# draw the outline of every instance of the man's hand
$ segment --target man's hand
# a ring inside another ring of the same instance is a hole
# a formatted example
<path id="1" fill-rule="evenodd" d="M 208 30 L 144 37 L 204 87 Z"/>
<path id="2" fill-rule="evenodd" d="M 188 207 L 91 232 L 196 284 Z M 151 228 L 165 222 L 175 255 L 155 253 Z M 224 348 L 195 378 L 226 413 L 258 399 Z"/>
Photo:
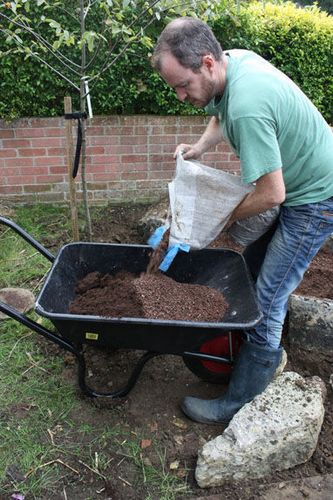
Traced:
<path id="1" fill-rule="evenodd" d="M 192 145 L 182 143 L 178 145 L 174 153 L 174 158 L 176 158 L 178 153 L 180 152 L 185 160 L 194 159 L 199 159 L 202 153 L 201 151 L 196 144 Z"/>

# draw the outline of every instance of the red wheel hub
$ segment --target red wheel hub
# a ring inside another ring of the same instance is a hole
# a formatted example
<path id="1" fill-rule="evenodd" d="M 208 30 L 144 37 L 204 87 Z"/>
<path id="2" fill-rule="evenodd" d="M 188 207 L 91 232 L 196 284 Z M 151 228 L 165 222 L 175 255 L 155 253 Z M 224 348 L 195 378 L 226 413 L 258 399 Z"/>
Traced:
<path id="1" fill-rule="evenodd" d="M 229 335 L 225 334 L 207 341 L 200 347 L 200 351 L 205 353 L 228 358 L 230 357 Z M 202 361 L 202 365 L 208 370 L 215 373 L 222 373 L 229 374 L 232 370 L 232 365 L 211 361 Z M 241 332 L 232 332 L 231 334 L 232 350 L 233 356 L 236 356 L 238 353 L 242 343 L 242 336 Z"/>

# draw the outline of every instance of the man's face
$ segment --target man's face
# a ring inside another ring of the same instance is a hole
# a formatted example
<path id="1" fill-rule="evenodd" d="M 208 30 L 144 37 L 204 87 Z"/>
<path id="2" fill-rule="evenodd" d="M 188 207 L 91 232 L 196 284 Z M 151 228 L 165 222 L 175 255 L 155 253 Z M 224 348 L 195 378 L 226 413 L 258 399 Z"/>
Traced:
<path id="1" fill-rule="evenodd" d="M 203 63 L 198 73 L 181 65 L 175 57 L 171 53 L 167 53 L 162 56 L 160 74 L 167 84 L 171 86 L 175 91 L 179 100 L 183 102 L 188 102 L 197 107 L 205 107 L 215 95 L 215 84 L 211 73 Z"/>

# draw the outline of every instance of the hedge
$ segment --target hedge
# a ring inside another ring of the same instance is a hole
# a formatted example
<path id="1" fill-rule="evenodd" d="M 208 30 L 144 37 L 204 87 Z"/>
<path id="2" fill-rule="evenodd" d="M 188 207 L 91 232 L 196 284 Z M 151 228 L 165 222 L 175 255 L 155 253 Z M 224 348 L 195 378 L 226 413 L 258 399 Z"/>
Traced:
<path id="1" fill-rule="evenodd" d="M 275 4 L 255 2 L 241 4 L 238 10 L 230 1 L 228 9 L 221 7 L 219 18 L 210 23 L 223 48 L 244 48 L 253 50 L 272 62 L 296 82 L 320 110 L 328 121 L 332 123 L 333 81 L 332 67 L 333 41 L 333 18 L 315 6 L 304 8 L 300 8 L 292 3 Z M 203 112 L 188 105 L 179 102 L 174 93 L 150 68 L 148 49 L 137 45 L 134 50 L 125 54 L 103 77 L 95 86 L 92 97 L 94 114 L 157 114 L 162 115 L 185 114 L 197 114 Z M 3 56 L 0 60 L 0 118 L 10 119 L 28 116 L 54 116 L 63 114 L 63 96 L 72 95 L 74 107 L 78 108 L 78 98 L 66 82 L 61 80 L 38 62 L 27 61 L 16 54 Z M 161 22 L 151 26 L 151 36 L 156 39 L 163 26 Z M 0 46 L 5 41 L 0 34 Z"/>

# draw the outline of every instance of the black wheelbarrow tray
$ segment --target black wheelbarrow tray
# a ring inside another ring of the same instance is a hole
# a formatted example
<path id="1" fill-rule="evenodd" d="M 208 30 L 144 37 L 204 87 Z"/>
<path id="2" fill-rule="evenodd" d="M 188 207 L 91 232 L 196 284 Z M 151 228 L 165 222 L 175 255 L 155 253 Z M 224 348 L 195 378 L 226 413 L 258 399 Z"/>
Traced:
<path id="1" fill-rule="evenodd" d="M 70 314 L 69 307 L 75 296 L 75 288 L 78 281 L 91 272 L 99 272 L 113 275 L 122 269 L 138 275 L 146 270 L 152 250 L 150 246 L 77 242 L 63 246 L 55 257 L 45 248 L 13 221 L 0 217 L 0 222 L 10 227 L 52 263 L 50 270 L 35 303 L 35 311 L 52 322 L 55 328 L 54 332 L 44 327 L 5 303 L 0 302 L 0 311 L 11 317 L 75 355 L 78 363 L 78 376 L 79 386 L 87 396 L 114 398 L 124 396 L 133 388 L 145 363 L 154 356 L 163 354 L 180 355 L 188 367 L 201 378 L 210 373 L 210 366 L 227 365 L 229 372 L 233 362 L 235 347 L 232 335 L 253 327 L 261 320 L 252 281 L 246 262 L 241 254 L 227 249 L 207 249 L 178 254 L 166 274 L 178 282 L 206 285 L 222 292 L 229 306 L 223 317 L 217 323 L 203 322 L 149 319 L 130 317 L 107 317 Z M 89 343 L 101 347 L 108 347 L 140 350 L 144 351 L 129 377 L 126 385 L 117 390 L 107 393 L 98 392 L 88 387 L 85 380 L 86 368 L 83 345 Z M 228 352 L 223 351 L 223 355 L 217 355 L 209 347 L 210 342 L 221 338 L 227 340 Z M 219 376 L 223 379 L 227 376 L 216 369 L 217 380 L 213 369 L 211 381 L 220 381 Z"/>

